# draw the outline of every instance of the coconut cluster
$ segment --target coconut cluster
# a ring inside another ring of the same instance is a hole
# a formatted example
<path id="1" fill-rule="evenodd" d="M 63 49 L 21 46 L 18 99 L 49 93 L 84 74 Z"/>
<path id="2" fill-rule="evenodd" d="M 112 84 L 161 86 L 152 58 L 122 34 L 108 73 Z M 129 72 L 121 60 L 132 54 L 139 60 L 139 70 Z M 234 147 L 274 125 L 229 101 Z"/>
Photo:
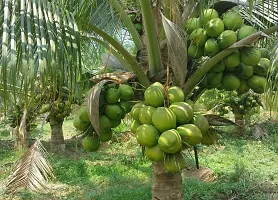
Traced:
<path id="1" fill-rule="evenodd" d="M 207 120 L 203 115 L 194 113 L 193 106 L 185 102 L 185 97 L 182 89 L 176 86 L 172 86 L 166 91 L 164 87 L 161 83 L 155 82 L 144 91 L 144 102 L 140 102 L 134 105 L 130 113 L 133 119 L 131 126 L 131 130 L 135 135 L 138 143 L 145 147 L 145 155 L 150 161 L 162 162 L 163 160 L 165 169 L 170 172 L 178 172 L 185 167 L 185 162 L 181 152 L 185 148 L 201 143 L 206 143 L 203 136 L 205 135 L 209 128 L 209 124 Z M 168 100 L 170 106 L 166 107 L 165 104 Z"/>
<path id="2" fill-rule="evenodd" d="M 262 101 L 261 103 L 260 95 L 253 93 L 248 93 L 241 95 L 237 94 L 237 92 L 233 91 L 231 92 L 226 92 L 222 94 L 219 95 L 221 95 L 221 99 L 223 102 L 217 108 L 217 114 L 221 116 L 223 116 L 229 112 L 230 110 L 234 113 L 238 113 L 244 115 L 245 115 L 251 112 L 256 112 L 259 107 L 262 106 Z"/>
<path id="3" fill-rule="evenodd" d="M 50 124 L 52 126 L 57 124 L 64 120 L 64 118 L 68 117 L 70 115 L 71 111 L 70 90 L 66 87 L 65 86 L 61 87 L 61 91 L 59 91 L 59 89 L 54 92 L 52 87 L 48 87 L 43 91 L 41 95 L 40 95 L 35 99 L 40 98 L 41 98 L 40 102 L 44 102 L 39 111 L 39 115 L 44 113 L 49 112 L 49 114 L 47 120 Z"/>
<path id="4" fill-rule="evenodd" d="M 251 88 L 256 93 L 263 93 L 266 85 L 266 76 L 269 66 L 270 68 L 269 56 L 270 52 L 266 48 L 246 47 L 239 50 L 236 50 L 212 67 L 201 83 L 201 87 L 210 89 L 215 88 L 223 89 L 227 91 L 236 91 L 241 94 L 248 92 Z M 257 32 L 256 28 L 244 24 L 241 15 L 237 12 L 233 11 L 229 11 L 220 16 L 215 9 L 206 9 L 201 14 L 199 18 L 189 18 L 185 23 L 185 28 L 189 36 L 190 44 L 188 48 L 188 56 L 193 59 L 198 59 L 204 56 L 213 57 L 221 51 L 231 46 L 236 42 L 245 38 Z"/>
<path id="5" fill-rule="evenodd" d="M 112 128 L 115 128 L 121 124 L 121 120 L 125 117 L 125 115 L 131 111 L 131 107 L 132 105 L 131 101 L 133 100 L 134 93 L 133 89 L 130 85 L 126 84 L 122 84 L 118 85 L 114 83 L 108 84 L 103 87 L 100 93 L 99 104 L 99 137 L 95 132 L 95 131 L 90 122 L 88 111 L 87 107 L 85 105 L 81 107 L 79 113 L 75 118 L 74 122 L 74 126 L 81 131 L 88 131 L 88 136 L 84 138 L 82 143 L 83 147 L 86 151 L 97 151 L 101 142 L 108 142 L 112 137 L 113 133 Z"/>
<path id="6" fill-rule="evenodd" d="M 142 35 L 143 33 L 143 29 L 142 20 L 141 16 L 134 12 L 135 13 L 130 13 L 128 14 L 129 18 L 130 18 L 139 34 Z"/>

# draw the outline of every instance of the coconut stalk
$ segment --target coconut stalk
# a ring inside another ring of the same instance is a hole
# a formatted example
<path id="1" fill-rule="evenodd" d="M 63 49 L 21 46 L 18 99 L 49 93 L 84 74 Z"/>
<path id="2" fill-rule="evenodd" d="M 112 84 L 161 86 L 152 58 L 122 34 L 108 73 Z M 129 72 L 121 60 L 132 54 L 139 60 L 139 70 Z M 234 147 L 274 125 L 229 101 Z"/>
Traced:
<path id="1" fill-rule="evenodd" d="M 152 193 L 152 200 L 183 200 L 182 179 L 181 172 L 177 173 L 173 173 L 167 172 L 164 167 L 163 162 L 153 162 L 152 166 L 153 168 Z M 149 69 L 150 77 L 156 75 L 164 69 L 163 66 L 158 38 L 158 34 L 156 28 L 156 22 L 158 23 L 159 18 L 155 21 L 152 11 L 151 0 L 141 0 L 141 8 L 144 26 L 144 29 L 146 37 L 146 43 L 148 55 Z M 157 7 L 160 3 L 156 2 Z M 169 77 L 169 73 L 167 77 L 167 81 Z M 153 10 L 157 10 L 154 7 Z"/>
<path id="2" fill-rule="evenodd" d="M 134 73 L 136 74 L 139 81 L 144 87 L 148 87 L 150 85 L 148 77 L 146 76 L 141 68 L 139 63 L 137 61 L 122 45 L 109 35 L 97 27 L 91 24 L 86 23 L 84 22 L 86 28 L 92 31 L 100 36 L 111 45 L 113 46 L 116 51 L 124 57 L 131 67 Z"/>
<path id="3" fill-rule="evenodd" d="M 240 135 L 245 135 L 246 130 L 245 127 L 245 119 L 244 115 L 239 113 L 236 111 L 234 111 L 235 121 L 235 123 L 239 125 L 239 126 L 236 127 L 236 133 Z"/>

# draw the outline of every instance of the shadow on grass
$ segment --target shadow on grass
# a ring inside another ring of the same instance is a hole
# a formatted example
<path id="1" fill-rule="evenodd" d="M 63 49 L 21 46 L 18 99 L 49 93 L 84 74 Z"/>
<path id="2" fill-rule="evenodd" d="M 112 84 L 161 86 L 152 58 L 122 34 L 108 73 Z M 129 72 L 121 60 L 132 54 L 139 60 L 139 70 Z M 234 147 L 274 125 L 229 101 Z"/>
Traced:
<path id="1" fill-rule="evenodd" d="M 139 165 L 140 160 L 131 158 L 131 160 L 128 160 L 127 155 L 120 153 L 116 153 L 112 155 L 102 151 L 95 153 L 83 153 L 82 150 L 79 154 L 79 158 L 74 160 L 74 156 L 68 156 L 67 158 L 55 155 L 51 161 L 53 164 L 54 171 L 58 182 L 72 186 L 76 188 L 80 188 L 78 193 L 82 196 L 78 199 L 99 199 L 104 200 L 121 199 L 125 200 L 134 199 L 150 199 L 151 197 L 150 191 L 151 187 L 150 181 L 151 169 L 149 165 Z M 76 190 L 74 190 L 65 197 L 67 199 L 77 199 Z"/>
<path id="2" fill-rule="evenodd" d="M 49 161 L 51 162 L 56 178 L 53 185 L 56 186 L 47 194 L 37 194 L 26 191 L 22 191 L 12 195 L 5 195 L 3 199 L 21 199 L 26 200 L 41 199 L 78 199 L 85 200 L 89 199 L 98 200 L 112 200 L 117 199 L 126 200 L 135 199 L 133 200 L 150 199 L 151 197 L 151 185 L 150 181 L 151 171 L 150 163 L 145 163 L 140 160 L 140 158 L 133 158 L 132 154 L 114 153 L 113 155 L 104 151 L 89 153 L 84 152 L 80 150 L 75 154 L 72 152 L 67 152 L 64 154 L 51 154 Z M 12 160 L 11 152 L 1 152 L 4 157 L 8 160 Z"/>
<path id="3" fill-rule="evenodd" d="M 183 182 L 184 200 L 222 200 L 226 199 L 245 200 L 269 200 L 269 196 L 274 193 L 278 192 L 278 186 L 270 182 L 263 182 L 254 178 L 250 172 L 240 163 L 236 164 L 233 172 L 226 175 L 226 177 L 219 178 L 217 181 L 211 182 L 203 182 L 195 178 L 189 177 L 185 178 Z"/>

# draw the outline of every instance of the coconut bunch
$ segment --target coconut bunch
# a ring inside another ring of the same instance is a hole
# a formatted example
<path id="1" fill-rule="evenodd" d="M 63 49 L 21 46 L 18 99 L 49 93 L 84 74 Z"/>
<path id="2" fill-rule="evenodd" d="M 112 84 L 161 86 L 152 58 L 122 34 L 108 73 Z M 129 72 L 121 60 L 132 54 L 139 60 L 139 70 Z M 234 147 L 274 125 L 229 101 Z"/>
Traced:
<path id="1" fill-rule="evenodd" d="M 133 96 L 134 98 L 134 93 L 133 89 L 130 85 L 126 84 L 121 84 L 111 83 L 113 84 L 108 84 L 103 87 L 100 93 L 99 102 L 99 135 L 97 135 L 90 121 L 86 105 L 83 105 L 80 109 L 79 114 L 75 117 L 74 122 L 74 126 L 79 130 L 87 133 L 87 137 L 84 138 L 82 143 L 85 150 L 89 152 L 93 151 L 97 151 L 101 142 L 107 142 L 112 139 L 113 132 L 112 129 L 115 128 L 121 124 L 121 120 L 125 117 L 125 115 L 131 111 Z"/>
<path id="2" fill-rule="evenodd" d="M 59 90 L 54 91 L 52 87 L 48 86 L 42 91 L 40 87 L 36 88 L 35 98 L 33 103 L 28 106 L 27 116 L 26 121 L 28 130 L 36 125 L 34 121 L 39 114 L 43 114 L 49 111 L 49 115 L 47 121 L 52 125 L 56 123 L 52 119 L 63 119 L 71 114 L 71 104 L 69 100 L 69 89 L 66 87 L 62 87 L 60 93 Z M 11 127 L 16 128 L 14 127 L 19 126 L 23 113 L 24 107 L 24 103 L 17 103 L 17 104 L 9 117 L 11 123 Z"/>
<path id="3" fill-rule="evenodd" d="M 257 31 L 254 27 L 244 24 L 244 21 L 239 13 L 234 11 L 228 11 L 221 16 L 218 13 L 215 9 L 206 9 L 201 13 L 199 18 L 189 18 L 185 23 L 185 29 L 189 36 L 190 44 L 188 48 L 188 56 L 193 59 L 198 59 L 204 56 L 213 57 L 221 51 L 229 47 L 238 41 L 243 39 L 257 32 Z M 251 47 L 248 47 L 236 50 L 215 65 L 211 69 L 204 78 L 200 86 L 209 89 L 216 88 L 223 89 L 227 91 L 236 91 L 241 94 L 248 92 L 251 88 L 256 93 L 263 93 L 266 85 L 266 76 L 268 69 L 270 66 L 269 58 L 270 54 L 269 50 L 264 48 Z"/>
<path id="4" fill-rule="evenodd" d="M 21 120 L 23 116 L 24 104 L 25 103 L 18 102 L 14 107 L 8 114 L 8 118 L 10 127 L 15 128 L 20 125 Z M 28 109 L 26 117 L 26 126 L 28 131 L 37 126 L 35 122 L 34 124 L 34 121 L 37 115 L 38 105 L 35 105 L 28 107 Z"/>
<path id="5" fill-rule="evenodd" d="M 259 94 L 251 93 L 249 93 L 241 95 L 236 92 L 237 91 L 233 91 L 231 92 L 224 92 L 221 96 L 223 100 L 223 103 L 218 106 L 217 109 L 217 114 L 221 116 L 223 116 L 229 112 L 230 110 L 234 113 L 239 113 L 243 115 L 245 115 L 255 111 L 262 105 L 261 99 Z"/>
<path id="6" fill-rule="evenodd" d="M 43 92 L 40 97 L 41 99 L 40 101 L 44 102 L 39 111 L 39 114 L 43 114 L 47 112 L 49 112 L 49 114 L 47 120 L 50 124 L 52 127 L 52 125 L 56 125 L 57 123 L 70 115 L 71 111 L 70 93 L 68 88 L 64 86 L 61 88 L 61 92 L 58 90 L 54 92 L 50 87 L 46 88 Z"/>
<path id="7" fill-rule="evenodd" d="M 143 30 L 142 19 L 139 13 L 133 12 L 132 12 L 128 14 L 129 18 L 130 18 L 139 34 L 141 35 L 143 34 Z"/>
<path id="8" fill-rule="evenodd" d="M 165 169 L 169 172 L 180 172 L 185 166 L 185 162 L 181 152 L 184 149 L 197 144 L 202 143 L 207 144 L 205 135 L 206 135 L 209 128 L 209 124 L 207 120 L 203 115 L 195 113 L 192 107 L 193 104 L 186 103 L 184 94 L 181 88 L 173 86 L 166 90 L 161 83 L 155 82 L 144 91 L 144 102 L 140 102 L 134 105 L 130 113 L 133 119 L 131 126 L 131 130 L 135 135 L 138 143 L 145 147 L 145 155 L 149 160 L 157 162 L 164 162 Z"/>

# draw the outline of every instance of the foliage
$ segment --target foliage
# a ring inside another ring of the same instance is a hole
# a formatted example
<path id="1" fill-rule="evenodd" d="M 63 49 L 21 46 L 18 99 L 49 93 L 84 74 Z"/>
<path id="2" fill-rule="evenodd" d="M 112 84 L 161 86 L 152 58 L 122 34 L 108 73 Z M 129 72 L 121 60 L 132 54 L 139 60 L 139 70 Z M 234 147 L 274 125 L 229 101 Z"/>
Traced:
<path id="1" fill-rule="evenodd" d="M 12 90 L 15 97 L 17 94 L 15 89 L 17 86 L 24 89 L 24 102 L 28 102 L 28 92 L 31 91 L 32 98 L 34 94 L 36 80 L 40 79 L 43 85 L 49 80 L 55 89 L 57 86 L 57 78 L 60 77 L 60 84 L 65 84 L 73 91 L 76 84 L 78 75 L 81 69 L 80 61 L 79 34 L 73 15 L 65 9 L 54 2 L 42 1 L 11 1 L 7 0 L 1 3 L 1 22 L 3 19 L 3 27 L 1 37 L 2 41 L 1 56 L 1 82 L 5 94 L 4 102 L 7 102 L 8 90 Z"/>

